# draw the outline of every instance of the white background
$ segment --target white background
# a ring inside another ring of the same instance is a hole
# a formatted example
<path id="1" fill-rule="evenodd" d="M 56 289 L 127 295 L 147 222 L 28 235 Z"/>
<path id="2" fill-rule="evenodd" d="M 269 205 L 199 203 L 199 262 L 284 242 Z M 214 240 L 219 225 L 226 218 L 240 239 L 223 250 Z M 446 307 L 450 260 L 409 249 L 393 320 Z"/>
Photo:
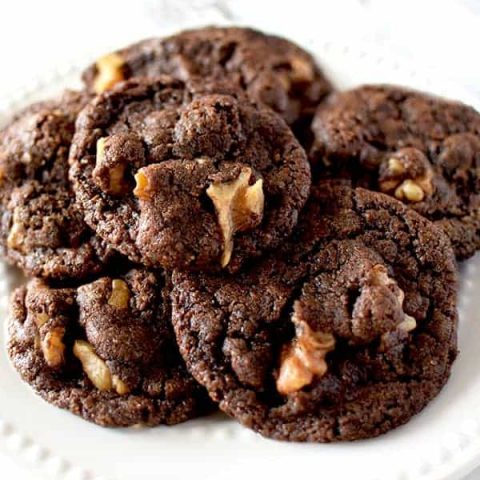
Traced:
<path id="1" fill-rule="evenodd" d="M 255 4 L 259 17 L 271 16 L 270 24 L 275 26 L 275 19 L 287 16 L 296 27 L 300 24 L 325 40 L 344 43 L 360 41 L 380 45 L 400 64 L 407 62 L 447 82 L 457 84 L 480 100 L 480 73 L 478 48 L 480 44 L 480 0 L 447 0 L 443 1 L 401 0 L 351 0 L 311 1 L 211 0 L 210 4 L 221 4 L 232 20 L 245 24 L 252 20 L 243 13 L 252 9 L 250 3 Z M 175 19 L 178 27 L 200 24 L 203 17 L 215 22 L 215 14 L 198 8 L 202 1 L 185 2 L 191 6 L 189 15 L 180 14 L 174 5 L 180 3 L 149 0 L 121 1 L 84 0 L 80 1 L 0 0 L 0 49 L 1 55 L 0 98 L 6 98 L 18 91 L 21 85 L 30 84 L 53 69 L 63 69 L 73 61 L 83 64 L 101 53 L 146 36 L 158 35 L 171 32 L 171 24 L 164 21 L 166 17 Z M 0 479 L 33 480 L 32 474 L 0 454 Z M 480 480 L 480 469 L 469 476 L 467 480 Z"/>

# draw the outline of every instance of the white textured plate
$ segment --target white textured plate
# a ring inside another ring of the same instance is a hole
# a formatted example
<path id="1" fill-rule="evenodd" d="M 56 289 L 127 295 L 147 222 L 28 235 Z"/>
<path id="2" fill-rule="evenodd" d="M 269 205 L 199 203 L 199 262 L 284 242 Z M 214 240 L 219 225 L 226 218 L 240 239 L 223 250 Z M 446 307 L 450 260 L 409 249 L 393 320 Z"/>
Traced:
<path id="1" fill-rule="evenodd" d="M 141 480 L 157 478 L 178 480 L 192 477 L 204 480 L 244 479 L 245 475 L 267 475 L 278 480 L 296 478 L 309 479 L 314 477 L 363 480 L 388 479 L 398 480 L 423 479 L 434 480 L 459 478 L 480 463 L 480 379 L 479 358 L 480 320 L 478 316 L 480 305 L 480 255 L 462 266 L 460 300 L 460 355 L 454 366 L 451 379 L 444 390 L 425 410 L 406 425 L 377 439 L 347 444 L 319 445 L 281 443 L 263 439 L 220 414 L 186 423 L 179 426 L 150 429 L 109 430 L 94 426 L 66 412 L 53 408 L 35 396 L 20 380 L 9 364 L 3 347 L 4 333 L 0 330 L 0 448 L 12 453 L 22 462 L 50 479 L 72 480 L 77 479 Z M 346 87 L 365 82 L 390 82 L 401 83 L 477 103 L 453 85 L 445 85 L 394 61 L 376 47 L 369 45 L 347 47 L 335 44 L 319 44 L 313 37 L 298 35 L 293 37 L 314 52 L 337 85 Z M 73 68 L 58 72 L 9 98 L 0 98 L 0 121 L 27 102 L 47 96 L 65 86 L 78 84 L 78 72 Z M 0 264 L 0 318 L 6 319 L 9 292 L 17 279 L 13 272 Z M 291 32 L 279 31 L 291 36 Z"/>

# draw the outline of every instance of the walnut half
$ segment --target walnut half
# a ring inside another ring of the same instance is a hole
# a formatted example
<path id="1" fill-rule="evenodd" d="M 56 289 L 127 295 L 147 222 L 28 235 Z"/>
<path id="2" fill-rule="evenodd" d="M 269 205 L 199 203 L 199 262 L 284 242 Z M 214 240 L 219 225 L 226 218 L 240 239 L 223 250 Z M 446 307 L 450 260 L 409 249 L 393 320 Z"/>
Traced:
<path id="1" fill-rule="evenodd" d="M 85 341 L 81 340 L 76 340 L 74 344 L 73 351 L 74 355 L 80 360 L 85 373 L 97 389 L 101 391 L 108 391 L 115 390 L 118 394 L 123 395 L 129 393 L 128 386 L 116 376 L 112 374 L 106 362 L 97 355 L 92 345 Z"/>
<path id="2" fill-rule="evenodd" d="M 246 231 L 255 227 L 260 223 L 263 215 L 264 205 L 263 180 L 259 179 L 253 185 L 249 185 L 249 181 L 252 175 L 252 170 L 247 167 L 242 169 L 238 178 L 232 181 L 223 183 L 212 183 L 208 188 L 206 192 L 214 204 L 223 237 L 224 245 L 223 253 L 221 259 L 221 266 L 226 267 L 230 261 L 233 250 L 233 238 L 236 232 Z"/>
<path id="3" fill-rule="evenodd" d="M 279 393 L 283 395 L 287 395 L 298 391 L 305 386 L 310 384 L 315 376 L 322 377 L 327 371 L 327 365 L 325 360 L 326 354 L 335 348 L 335 339 L 333 335 L 329 333 L 317 332 L 313 331 L 305 321 L 299 319 L 298 310 L 298 305 L 297 301 L 294 306 L 294 313 L 292 317 L 292 321 L 295 326 L 295 337 L 290 344 L 284 347 L 281 357 L 281 362 L 279 374 L 276 382 L 276 386 Z"/>

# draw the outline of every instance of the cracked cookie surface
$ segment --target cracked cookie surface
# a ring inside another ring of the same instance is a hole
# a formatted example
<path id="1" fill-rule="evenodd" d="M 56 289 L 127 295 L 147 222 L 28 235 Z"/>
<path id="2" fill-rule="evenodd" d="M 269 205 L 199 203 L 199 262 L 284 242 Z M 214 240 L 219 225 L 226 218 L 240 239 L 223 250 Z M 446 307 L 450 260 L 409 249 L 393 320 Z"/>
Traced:
<path id="1" fill-rule="evenodd" d="M 168 77 L 153 79 L 132 79 L 100 95 L 85 108 L 79 117 L 71 155 L 71 176 L 79 205 L 84 213 L 86 221 L 108 244 L 134 261 L 150 267 L 215 270 L 222 268 L 237 269 L 245 259 L 259 256 L 265 249 L 275 247 L 290 233 L 307 198 L 310 187 L 310 168 L 304 152 L 283 120 L 267 107 L 250 103 L 232 87 L 229 94 L 214 93 L 199 94 L 196 87 Z M 215 87 L 202 84 L 202 90 L 215 91 Z"/>
<path id="2" fill-rule="evenodd" d="M 354 185 L 386 193 L 400 200 L 443 228 L 452 242 L 457 258 L 461 260 L 470 257 L 480 246 L 480 114 L 466 105 L 398 87 L 388 86 L 366 86 L 334 95 L 318 109 L 312 127 L 315 139 L 310 154 L 315 175 L 319 177 L 339 177 L 352 179 Z"/>
<path id="3" fill-rule="evenodd" d="M 211 27 L 187 31 L 165 38 L 147 39 L 101 58 L 84 73 L 83 78 L 88 88 L 98 92 L 110 87 L 118 81 L 135 76 L 156 76 L 160 74 L 168 74 L 185 81 L 195 77 L 221 79 L 227 79 L 245 90 L 254 101 L 261 101 L 275 110 L 291 125 L 305 125 L 312 116 L 315 107 L 331 90 L 331 85 L 320 70 L 311 55 L 288 40 L 246 28 L 221 28 Z"/>
<path id="4" fill-rule="evenodd" d="M 51 288 L 39 280 L 33 280 L 16 290 L 12 296 L 8 344 L 8 352 L 13 364 L 24 380 L 46 401 L 102 426 L 117 426 L 175 424 L 200 415 L 210 409 L 210 403 L 205 392 L 188 373 L 178 353 L 170 323 L 170 307 L 168 299 L 168 289 L 162 276 L 145 270 L 133 269 L 123 276 L 104 277 L 76 288 Z"/>
<path id="5" fill-rule="evenodd" d="M 0 231 L 2 252 L 10 261 L 24 270 L 26 274 L 55 279 L 82 278 L 100 271 L 111 253 L 86 225 L 80 212 L 75 205 L 75 198 L 68 180 L 68 157 L 76 116 L 89 98 L 85 93 L 66 92 L 60 99 L 34 104 L 15 116 L 10 124 L 0 132 L 0 198 L 1 218 Z"/>
<path id="6" fill-rule="evenodd" d="M 269 437 L 282 440 L 324 442 L 374 437 L 406 422 L 436 396 L 448 378 L 456 354 L 457 328 L 456 296 L 457 276 L 454 256 L 447 237 L 432 223 L 388 196 L 327 181 L 315 187 L 291 240 L 284 246 L 249 268 L 230 276 L 196 275 L 174 271 L 172 298 L 174 327 L 181 353 L 194 377 L 205 386 L 220 408 L 243 424 Z"/>

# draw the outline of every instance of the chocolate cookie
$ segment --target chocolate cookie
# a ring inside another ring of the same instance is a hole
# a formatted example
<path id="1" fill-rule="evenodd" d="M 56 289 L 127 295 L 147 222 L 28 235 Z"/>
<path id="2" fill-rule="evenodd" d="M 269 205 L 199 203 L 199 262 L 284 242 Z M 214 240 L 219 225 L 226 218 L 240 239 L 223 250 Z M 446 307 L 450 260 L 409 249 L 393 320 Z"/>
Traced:
<path id="1" fill-rule="evenodd" d="M 12 297 L 12 312 L 9 327 L 8 352 L 15 367 L 26 382 L 48 402 L 102 426 L 116 426 L 174 424 L 190 419 L 206 411 L 209 405 L 206 393 L 189 375 L 177 351 L 170 323 L 170 309 L 165 281 L 157 274 L 143 270 L 132 270 L 125 275 L 117 278 L 104 277 L 76 288 L 51 288 L 39 280 L 34 280 L 16 290 Z"/>
<path id="2" fill-rule="evenodd" d="M 175 272 L 173 278 L 173 322 L 182 355 L 195 378 L 204 385 L 223 410 L 247 426 L 269 437 L 284 440 L 325 442 L 373 437 L 404 423 L 423 408 L 437 394 L 448 378 L 456 352 L 456 265 L 448 239 L 439 228 L 399 202 L 382 194 L 326 182 L 315 189 L 291 241 L 253 266 L 233 276 L 209 276 Z"/>
<path id="3" fill-rule="evenodd" d="M 468 106 L 395 86 L 365 86 L 343 93 L 334 95 L 318 109 L 312 127 L 315 139 L 311 154 L 316 176 L 347 177 L 356 185 L 383 192 L 395 197 L 442 227 L 449 237 L 459 260 L 467 258 L 480 248 L 480 114 Z"/>
<path id="4" fill-rule="evenodd" d="M 198 95 L 194 86 L 166 76 L 154 79 L 132 79 L 100 95 L 85 108 L 78 118 L 71 156 L 71 173 L 78 202 L 84 213 L 86 221 L 107 243 L 136 262 L 152 267 L 202 269 L 237 268 L 245 259 L 257 256 L 266 249 L 277 246 L 292 230 L 309 193 L 310 183 L 310 168 L 304 152 L 283 120 L 267 107 L 250 103 L 241 95 L 214 94 Z M 203 90 L 215 88 L 202 86 Z"/>
<path id="5" fill-rule="evenodd" d="M 99 271 L 111 253 L 86 225 L 79 210 L 75 206 L 75 198 L 68 181 L 68 153 L 73 135 L 76 116 L 89 98 L 84 94 L 75 92 L 66 92 L 61 99 L 35 104 L 18 114 L 0 134 L 0 205 L 1 213 L 0 236 L 1 252 L 12 262 L 29 274 L 53 279 L 82 278 Z"/>
<path id="6" fill-rule="evenodd" d="M 222 28 L 211 27 L 186 31 L 169 37 L 148 39 L 102 57 L 84 73 L 83 78 L 88 88 L 98 93 L 103 91 L 122 79 L 127 79 L 133 76 L 156 76 L 160 74 L 168 74 L 185 81 L 194 77 L 222 79 L 226 78 L 245 90 L 253 100 L 263 102 L 282 115 L 289 124 L 307 124 L 304 121 L 312 117 L 314 108 L 331 90 L 331 85 L 320 70 L 311 55 L 288 40 L 246 28 Z"/>

